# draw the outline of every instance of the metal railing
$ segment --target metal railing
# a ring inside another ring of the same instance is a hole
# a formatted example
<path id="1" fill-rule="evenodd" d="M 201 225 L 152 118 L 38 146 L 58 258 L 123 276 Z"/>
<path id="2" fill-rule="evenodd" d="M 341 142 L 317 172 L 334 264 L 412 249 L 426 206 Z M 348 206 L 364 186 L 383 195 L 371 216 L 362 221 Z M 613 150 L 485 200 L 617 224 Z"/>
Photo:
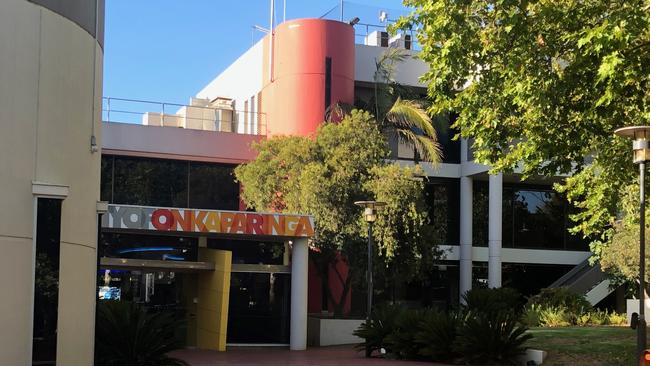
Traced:
<path id="1" fill-rule="evenodd" d="M 140 124 L 163 127 L 173 127 L 200 130 L 257 135 L 266 135 L 267 118 L 265 113 L 247 110 L 238 110 L 227 104 L 220 106 L 185 105 L 181 104 L 143 100 L 108 97 L 103 97 L 102 108 L 102 120 L 108 122 Z"/>

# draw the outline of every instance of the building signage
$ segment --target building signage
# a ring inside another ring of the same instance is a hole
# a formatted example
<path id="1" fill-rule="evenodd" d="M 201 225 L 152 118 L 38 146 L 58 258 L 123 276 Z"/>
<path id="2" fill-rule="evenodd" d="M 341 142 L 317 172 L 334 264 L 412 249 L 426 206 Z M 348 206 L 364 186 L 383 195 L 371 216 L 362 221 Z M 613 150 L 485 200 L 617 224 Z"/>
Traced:
<path id="1" fill-rule="evenodd" d="M 107 228 L 178 232 L 211 233 L 295 237 L 310 237 L 314 235 L 314 222 L 313 217 L 305 215 L 291 215 L 249 212 L 170 208 L 121 205 L 108 205 L 108 211 L 102 216 L 102 227 Z"/>

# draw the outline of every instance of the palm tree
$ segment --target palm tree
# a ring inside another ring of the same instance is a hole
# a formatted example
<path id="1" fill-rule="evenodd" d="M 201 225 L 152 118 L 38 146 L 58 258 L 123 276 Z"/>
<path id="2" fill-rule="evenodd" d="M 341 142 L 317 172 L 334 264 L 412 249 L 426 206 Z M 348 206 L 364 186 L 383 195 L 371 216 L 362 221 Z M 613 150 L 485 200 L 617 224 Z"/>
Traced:
<path id="1" fill-rule="evenodd" d="M 396 138 L 398 142 L 413 147 L 422 160 L 436 164 L 441 161 L 442 154 L 432 119 L 427 113 L 423 102 L 419 100 L 412 90 L 397 83 L 394 78 L 397 65 L 405 61 L 410 56 L 404 49 L 389 47 L 380 57 L 375 60 L 374 84 L 372 97 L 366 101 L 357 101 L 356 107 L 362 109 L 370 111 L 374 114 L 381 130 L 390 137 Z M 353 106 L 338 103 L 328 108 L 325 121 L 340 120 L 343 115 L 349 113 Z"/>

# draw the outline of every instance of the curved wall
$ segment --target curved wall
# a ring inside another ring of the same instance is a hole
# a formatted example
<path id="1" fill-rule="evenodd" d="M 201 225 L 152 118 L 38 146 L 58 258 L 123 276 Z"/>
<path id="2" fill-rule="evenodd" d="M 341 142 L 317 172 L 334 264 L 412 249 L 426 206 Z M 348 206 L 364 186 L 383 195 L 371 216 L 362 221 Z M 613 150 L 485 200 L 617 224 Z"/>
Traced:
<path id="1" fill-rule="evenodd" d="M 269 49 L 268 34 L 264 40 L 264 56 L 262 100 L 262 112 L 267 113 L 268 122 L 267 131 L 269 136 L 278 135 L 309 135 L 315 132 L 324 119 L 326 99 L 326 58 L 331 58 L 331 80 L 330 105 L 339 102 L 354 103 L 354 28 L 348 24 L 336 21 L 319 19 L 297 19 L 280 24 L 274 31 L 273 60 L 271 64 L 273 79 L 269 79 Z"/>
<path id="2" fill-rule="evenodd" d="M 31 365 L 35 205 L 35 187 L 66 186 L 68 193 L 62 202 L 60 240 L 57 365 L 93 365 L 96 276 L 97 203 L 99 196 L 100 152 L 90 153 L 90 142 L 93 132 L 100 144 L 100 122 L 102 66 L 103 53 L 95 37 L 75 21 L 27 0 L 1 0 L 0 5 L 0 246 L 2 252 L 0 259 L 0 357 L 5 365 Z M 64 11 L 74 10 L 74 5 L 85 2 L 65 2 Z M 64 3 L 51 0 L 42 3 Z"/>

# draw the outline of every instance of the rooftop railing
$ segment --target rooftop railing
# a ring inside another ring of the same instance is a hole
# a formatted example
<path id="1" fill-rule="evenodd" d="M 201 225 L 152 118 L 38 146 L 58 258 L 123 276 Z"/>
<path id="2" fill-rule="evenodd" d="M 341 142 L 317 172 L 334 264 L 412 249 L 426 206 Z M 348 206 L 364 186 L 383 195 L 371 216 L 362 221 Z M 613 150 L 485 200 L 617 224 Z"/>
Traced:
<path id="1" fill-rule="evenodd" d="M 102 120 L 106 122 L 127 123 L 154 126 L 184 128 L 189 129 L 257 135 L 266 135 L 267 114 L 249 110 L 237 110 L 226 100 L 214 102 L 209 105 L 187 105 L 172 103 L 143 100 L 108 97 L 103 97 Z"/>

